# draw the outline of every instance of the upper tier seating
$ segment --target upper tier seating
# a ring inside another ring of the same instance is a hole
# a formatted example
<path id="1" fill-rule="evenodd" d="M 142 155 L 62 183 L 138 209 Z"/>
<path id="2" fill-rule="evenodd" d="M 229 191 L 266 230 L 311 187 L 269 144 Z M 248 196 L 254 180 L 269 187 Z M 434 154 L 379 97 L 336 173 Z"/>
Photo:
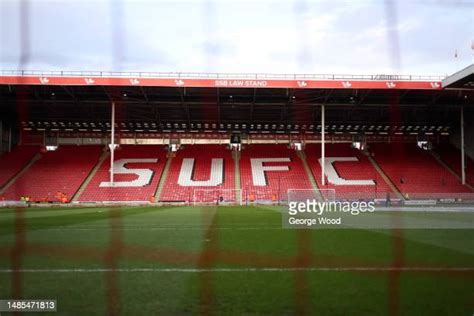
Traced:
<path id="1" fill-rule="evenodd" d="M 160 201 L 183 201 L 206 202 L 217 202 L 221 197 L 223 202 L 230 201 L 234 202 L 239 198 L 234 190 L 228 190 L 235 188 L 234 172 L 235 168 L 230 149 L 229 151 L 226 145 L 185 145 L 178 151 L 173 159 L 169 169 L 165 185 L 160 196 Z"/>
<path id="2" fill-rule="evenodd" d="M 165 146 L 145 145 L 121 145 L 115 152 L 115 167 L 114 186 L 109 186 L 110 176 L 110 159 L 105 159 L 95 175 L 79 198 L 79 201 L 149 201 L 154 195 L 158 185 L 166 160 L 166 153 Z M 134 159 L 126 162 L 122 159 Z"/>
<path id="3" fill-rule="evenodd" d="M 385 173 L 405 196 L 409 197 L 424 197 L 428 198 L 449 197 L 451 193 L 466 193 L 471 192 L 468 188 L 464 186 L 428 152 L 417 147 L 416 144 L 406 144 L 398 143 L 387 144 L 377 143 L 370 146 L 376 160 Z"/>
<path id="4" fill-rule="evenodd" d="M 390 188 L 366 156 L 366 155 L 359 150 L 351 147 L 351 144 L 346 143 L 342 144 L 326 144 L 325 150 L 326 162 L 325 175 L 326 173 L 326 185 L 322 187 L 321 176 L 321 165 L 319 160 L 321 157 L 321 144 L 308 144 L 305 149 L 307 160 L 314 177 L 317 182 L 320 189 L 328 189 L 335 190 L 335 197 L 338 199 L 363 199 L 386 198 L 389 193 L 391 198 L 395 197 Z M 339 158 L 333 161 L 332 158 Z M 347 161 L 342 161 L 342 157 Z"/>
<path id="5" fill-rule="evenodd" d="M 5 198 L 8 200 L 18 200 L 23 196 L 29 196 L 32 201 L 59 201 L 58 194 L 65 196 L 67 201 L 72 198 L 95 164 L 98 160 L 102 151 L 101 146 L 61 146 L 55 151 L 51 151 L 43 153 L 41 158 L 36 162 L 5 191 Z"/>
<path id="6" fill-rule="evenodd" d="M 18 146 L 9 153 L 6 153 L 0 157 L 0 187 L 4 186 L 8 181 L 24 168 L 39 151 L 40 150 L 39 146 Z"/>
<path id="7" fill-rule="evenodd" d="M 249 145 L 242 149 L 240 163 L 241 183 L 244 199 L 252 201 L 266 200 L 268 201 L 287 200 L 287 193 L 288 189 L 302 189 L 311 190 L 312 186 L 301 160 L 294 150 L 290 149 L 285 145 L 268 145 Z M 263 158 L 274 160 L 272 161 L 258 161 Z"/>

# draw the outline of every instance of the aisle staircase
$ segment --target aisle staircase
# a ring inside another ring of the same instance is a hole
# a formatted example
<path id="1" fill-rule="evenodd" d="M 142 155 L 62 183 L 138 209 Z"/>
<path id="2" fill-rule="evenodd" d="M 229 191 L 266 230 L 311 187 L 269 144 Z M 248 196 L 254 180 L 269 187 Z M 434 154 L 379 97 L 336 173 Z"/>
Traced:
<path id="1" fill-rule="evenodd" d="M 369 155 L 367 155 L 368 158 L 371 163 L 376 170 L 390 188 L 393 193 L 394 191 L 397 197 L 398 198 L 402 200 L 406 200 L 405 199 L 403 195 L 398 188 L 386 174 L 374 158 Z"/>
<path id="2" fill-rule="evenodd" d="M 78 201 L 81 195 L 85 189 L 86 189 L 90 182 L 94 177 L 101 166 L 104 162 L 110 155 L 108 151 L 104 151 L 98 160 L 96 164 L 87 177 L 81 185 L 77 192 L 76 192 L 70 202 L 74 202 Z"/>
<path id="3" fill-rule="evenodd" d="M 158 185 L 155 194 L 155 202 L 159 202 L 160 200 L 161 193 L 165 185 L 167 177 L 172 161 L 173 157 L 173 153 L 168 153 L 168 156 L 167 161 L 164 168 Z"/>

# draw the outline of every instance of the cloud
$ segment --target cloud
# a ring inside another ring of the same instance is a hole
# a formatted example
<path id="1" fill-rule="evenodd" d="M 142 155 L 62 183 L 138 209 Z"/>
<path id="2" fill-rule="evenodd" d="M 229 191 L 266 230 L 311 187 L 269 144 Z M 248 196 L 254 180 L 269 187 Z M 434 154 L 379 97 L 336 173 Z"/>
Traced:
<path id="1" fill-rule="evenodd" d="M 470 48 L 474 27 L 474 8 L 464 2 L 450 5 L 426 1 L 398 1 L 393 3 L 397 19 L 393 25 L 388 25 L 384 2 L 364 0 L 304 1 L 205 1 L 116 1 L 122 6 L 118 17 L 110 1 L 69 1 L 30 1 L 30 47 L 28 63 L 20 66 L 32 69 L 55 69 L 147 71 L 286 73 L 323 73 L 372 74 L 392 72 L 442 74 L 456 71 L 452 58 L 454 50 L 458 48 L 460 64 L 470 62 L 472 54 Z M 5 68 L 16 68 L 23 53 L 20 49 L 19 7 L 16 1 L 3 1 L 0 7 L 0 51 L 0 67 Z M 394 47 L 398 47 L 401 62 L 399 69 L 393 69 Z"/>

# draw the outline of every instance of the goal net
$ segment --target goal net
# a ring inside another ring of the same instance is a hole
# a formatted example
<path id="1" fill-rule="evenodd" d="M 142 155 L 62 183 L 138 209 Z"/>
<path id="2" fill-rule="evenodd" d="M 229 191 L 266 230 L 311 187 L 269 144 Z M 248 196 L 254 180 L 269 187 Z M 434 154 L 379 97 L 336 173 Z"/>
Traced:
<path id="1" fill-rule="evenodd" d="M 193 195 L 191 203 L 193 205 L 242 205 L 242 189 L 194 189 Z"/>

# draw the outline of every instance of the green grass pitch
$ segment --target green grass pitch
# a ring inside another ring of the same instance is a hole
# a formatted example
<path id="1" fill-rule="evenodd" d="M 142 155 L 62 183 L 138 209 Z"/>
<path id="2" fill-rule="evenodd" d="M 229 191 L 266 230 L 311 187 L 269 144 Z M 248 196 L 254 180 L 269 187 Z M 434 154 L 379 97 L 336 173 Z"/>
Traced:
<path id="1" fill-rule="evenodd" d="M 281 315 L 304 314 L 331 315 L 474 315 L 474 229 L 407 229 L 403 230 L 357 229 L 282 229 L 280 207 L 162 207 L 25 209 L 19 212 L 11 209 L 0 209 L 0 299 L 14 298 L 15 292 L 27 299 L 57 299 L 59 315 L 103 315 L 113 311 L 121 315 L 244 314 L 264 314 Z M 451 214 L 461 220 L 464 214 Z"/>

